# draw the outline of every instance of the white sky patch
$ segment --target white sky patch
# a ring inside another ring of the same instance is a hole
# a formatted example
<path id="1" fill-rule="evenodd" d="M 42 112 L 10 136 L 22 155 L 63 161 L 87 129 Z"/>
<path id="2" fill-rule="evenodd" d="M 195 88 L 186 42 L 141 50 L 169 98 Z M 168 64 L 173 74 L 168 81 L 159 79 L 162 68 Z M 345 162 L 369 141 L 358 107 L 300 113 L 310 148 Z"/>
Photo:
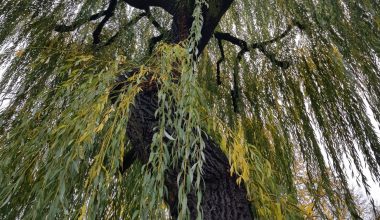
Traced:
<path id="1" fill-rule="evenodd" d="M 3 94 L 1 90 L 0 92 L 0 112 L 7 106 L 9 105 L 10 101 L 11 100 L 6 97 L 7 95 L 8 94 Z M 0 80 L 2 80 L 3 76 L 3 75 L 8 67 L 9 67 L 10 63 L 10 61 L 2 63 L 0 63 Z M 0 47 L 0 56 L 6 53 L 12 53 L 12 51 L 9 51 L 8 48 L 12 46 L 9 43 L 8 45 L 4 45 L 1 49 Z"/>
<path id="2" fill-rule="evenodd" d="M 359 194 L 365 196 L 369 201 L 369 198 L 361 181 L 360 175 L 358 171 L 355 166 L 350 165 L 351 158 L 347 155 L 341 155 L 343 162 L 344 170 L 347 175 L 349 184 L 352 190 L 359 190 Z M 310 100 L 305 94 L 304 87 L 301 83 L 301 90 L 305 98 L 304 101 L 305 106 L 308 116 L 312 122 L 311 125 L 317 138 L 318 144 L 319 145 L 325 161 L 329 163 L 329 167 L 333 170 L 333 167 L 330 162 L 331 162 L 331 158 L 327 153 L 326 147 L 323 141 L 322 134 L 320 130 L 317 125 L 318 124 L 312 111 L 310 105 Z M 369 188 L 370 195 L 374 200 L 376 204 L 380 204 L 380 188 L 379 184 L 374 181 L 371 173 L 366 163 L 362 154 L 358 154 L 359 160 L 363 167 L 363 171 L 364 175 L 367 179 L 367 184 L 369 185 L 370 189 Z M 380 136 L 379 123 L 375 119 L 367 101 L 367 100 L 362 97 L 364 101 L 366 108 L 366 112 L 371 121 L 371 122 L 375 129 L 375 131 L 380 140 Z M 356 146 L 356 151 L 360 153 L 361 152 Z"/>

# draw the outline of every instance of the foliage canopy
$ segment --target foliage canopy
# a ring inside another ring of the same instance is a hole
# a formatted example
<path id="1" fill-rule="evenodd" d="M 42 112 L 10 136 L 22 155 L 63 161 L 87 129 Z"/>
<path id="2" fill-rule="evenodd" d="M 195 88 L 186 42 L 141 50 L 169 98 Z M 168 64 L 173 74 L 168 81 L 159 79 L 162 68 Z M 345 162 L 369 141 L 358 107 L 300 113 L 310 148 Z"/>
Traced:
<path id="1" fill-rule="evenodd" d="M 380 141 L 370 118 L 380 121 L 380 2 L 376 0 L 272 0 L 268 1 L 250 0 L 236 1 L 230 6 L 204 50 L 197 47 L 202 37 L 203 10 L 213 11 L 215 1 L 194 0 L 193 21 L 188 39 L 177 44 L 158 42 L 149 39 L 165 39 L 172 24 L 172 16 L 157 6 L 145 11 L 128 6 L 125 2 L 117 2 L 112 15 L 105 21 L 98 35 L 94 34 L 113 1 L 90 0 L 3 0 L 0 5 L 0 62 L 7 67 L 0 82 L 1 102 L 9 103 L 0 111 L 0 218 L 40 218 L 44 217 L 83 218 L 121 218 L 168 217 L 163 197 L 168 193 L 164 183 L 165 172 L 172 166 L 181 167 L 178 177 L 180 217 L 188 218 L 186 198 L 192 187 L 199 188 L 202 181 L 203 147 L 204 131 L 218 143 L 228 157 L 231 167 L 230 172 L 238 176 L 237 182 L 246 184 L 250 201 L 259 217 L 294 218 L 303 216 L 298 204 L 293 165 L 296 157 L 304 159 L 308 182 L 305 186 L 315 201 L 315 208 L 324 217 L 318 193 L 321 188 L 327 196 L 332 212 L 339 216 L 339 207 L 343 202 L 354 217 L 358 214 L 348 187 L 345 160 L 358 171 L 357 180 L 368 190 L 367 178 L 364 174 L 365 163 L 372 174 L 371 178 L 380 183 Z M 159 123 L 153 140 L 148 164 L 134 163 L 123 176 L 119 171 L 125 153 L 132 148 L 124 134 L 135 97 L 152 81 L 159 82 L 157 115 Z M 115 80 L 119 75 L 137 68 L 137 73 L 126 80 L 127 85 L 114 104 L 110 99 L 110 94 L 120 81 Z M 332 186 L 338 184 L 344 198 L 336 196 Z M 199 200 L 203 194 L 199 189 L 197 195 Z M 179 5 L 189 1 L 174 1 Z"/>

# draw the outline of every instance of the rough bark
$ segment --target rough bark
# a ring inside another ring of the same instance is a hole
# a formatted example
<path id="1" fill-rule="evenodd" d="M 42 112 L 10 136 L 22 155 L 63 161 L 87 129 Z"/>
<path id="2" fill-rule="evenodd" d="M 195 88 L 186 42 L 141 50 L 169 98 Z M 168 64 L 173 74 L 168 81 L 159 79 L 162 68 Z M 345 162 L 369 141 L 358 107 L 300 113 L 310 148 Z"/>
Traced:
<path id="1" fill-rule="evenodd" d="M 203 196 L 201 205 L 204 219 L 235 220 L 253 219 L 250 204 L 247 198 L 247 192 L 243 182 L 239 187 L 236 182 L 237 177 L 229 173 L 230 167 L 227 157 L 216 143 L 205 135 L 203 139 L 205 143 L 205 162 L 203 166 L 203 179 L 202 188 Z M 148 160 L 149 156 L 149 150 L 154 132 L 153 128 L 157 126 L 158 121 L 154 114 L 158 107 L 157 90 L 157 86 L 150 86 L 137 95 L 133 109 L 132 107 L 130 118 L 127 127 L 127 135 L 134 149 L 135 156 L 145 164 Z M 171 31 L 171 37 L 170 41 L 175 43 L 186 39 L 189 35 L 192 19 L 192 12 L 194 8 L 194 1 L 183 1 L 167 0 L 163 1 L 153 0 L 125 0 L 128 4 L 141 8 L 146 8 L 150 6 L 159 6 L 173 15 L 173 25 Z M 209 8 L 203 8 L 204 24 L 202 30 L 202 37 L 198 45 L 198 50 L 201 53 L 213 34 L 215 29 L 223 15 L 231 5 L 234 0 L 208 0 Z M 166 177 L 166 184 L 169 194 L 166 200 L 170 208 L 170 211 L 173 218 L 177 217 L 178 193 L 176 179 L 176 170 L 168 170 Z M 196 199 L 195 194 L 191 192 L 188 196 L 188 205 L 191 215 L 191 219 L 196 219 Z"/>
<path id="2" fill-rule="evenodd" d="M 204 136 L 205 148 L 205 162 L 203 166 L 203 174 L 202 193 L 203 191 L 202 207 L 204 219 L 233 220 L 253 219 L 249 202 L 247 199 L 247 193 L 244 184 L 237 185 L 235 175 L 231 176 L 229 171 L 230 167 L 226 155 L 222 152 L 220 148 L 212 139 Z M 154 117 L 154 113 L 157 108 L 157 88 L 152 87 L 138 94 L 135 100 L 135 104 L 131 112 L 130 119 L 127 126 L 127 135 L 132 144 L 135 148 L 137 152 L 137 158 L 144 163 L 148 162 L 150 144 L 154 133 L 153 128 L 157 126 L 158 120 Z M 170 208 L 172 217 L 176 218 L 177 214 L 178 196 L 175 170 L 171 170 L 167 172 L 166 182 L 166 186 L 169 192 L 168 198 L 166 200 Z M 197 201 L 194 193 L 188 194 L 188 205 L 191 215 L 191 219 L 195 219 L 197 213 L 196 208 Z"/>

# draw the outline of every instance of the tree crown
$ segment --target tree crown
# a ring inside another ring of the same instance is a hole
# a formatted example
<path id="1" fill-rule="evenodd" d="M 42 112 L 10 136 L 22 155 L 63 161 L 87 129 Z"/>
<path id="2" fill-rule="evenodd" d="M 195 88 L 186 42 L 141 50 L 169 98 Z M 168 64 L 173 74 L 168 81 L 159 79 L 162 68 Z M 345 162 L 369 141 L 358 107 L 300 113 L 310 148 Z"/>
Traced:
<path id="1" fill-rule="evenodd" d="M 380 121 L 380 6 L 379 0 L 356 1 L 290 0 L 257 1 L 205 0 L 183 1 L 167 0 L 122 1 L 112 0 L 71 1 L 3 0 L 0 6 L 0 44 L 2 49 L 0 61 L 6 68 L 0 83 L 1 103 L 9 103 L 1 110 L 0 151 L 0 218 L 56 216 L 95 217 L 112 218 L 116 216 L 131 218 L 149 213 L 149 216 L 168 216 L 162 200 L 166 193 L 164 174 L 171 167 L 179 167 L 178 180 L 181 215 L 187 216 L 186 196 L 194 186 L 200 199 L 201 193 L 204 130 L 217 142 L 229 158 L 231 170 L 247 188 L 249 198 L 259 216 L 300 217 L 294 176 L 298 171 L 293 168 L 295 159 L 302 157 L 308 181 L 305 186 L 315 200 L 315 209 L 323 214 L 318 191 L 322 188 L 328 198 L 332 210 L 338 217 L 340 204 L 344 203 L 353 216 L 359 215 L 348 187 L 347 161 L 359 174 L 356 178 L 369 191 L 368 177 L 364 175 L 364 162 L 372 174 L 371 178 L 379 182 L 380 148 L 379 137 L 371 120 Z M 119 171 L 124 156 L 131 147 L 125 135 L 125 130 L 136 95 L 158 85 L 158 109 L 155 113 L 159 119 L 147 164 L 134 163 L 123 177 Z M 114 102 L 111 97 L 119 84 L 125 84 Z M 122 74 L 132 72 L 136 73 L 121 82 L 115 79 Z M 335 183 L 344 192 L 338 197 L 332 188 Z"/>

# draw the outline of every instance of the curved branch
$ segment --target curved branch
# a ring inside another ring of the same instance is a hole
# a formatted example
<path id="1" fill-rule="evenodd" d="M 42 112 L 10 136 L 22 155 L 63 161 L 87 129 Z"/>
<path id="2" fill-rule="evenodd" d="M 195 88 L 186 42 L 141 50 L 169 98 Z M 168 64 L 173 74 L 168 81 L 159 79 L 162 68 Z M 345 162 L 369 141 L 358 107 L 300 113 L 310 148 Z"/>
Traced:
<path id="1" fill-rule="evenodd" d="M 217 39 L 219 41 L 224 40 L 229 42 L 240 47 L 241 49 L 242 50 L 238 53 L 244 53 L 254 49 L 258 49 L 259 50 L 275 65 L 281 68 L 286 69 L 290 66 L 290 62 L 286 61 L 282 61 L 277 59 L 275 54 L 267 50 L 266 47 L 268 45 L 279 41 L 288 35 L 292 29 L 293 29 L 294 25 L 289 25 L 285 31 L 280 35 L 270 40 L 257 43 L 254 43 L 250 45 L 245 41 L 236 37 L 235 37 L 228 33 L 224 33 L 218 32 L 214 33 L 214 35 Z"/>
<path id="2" fill-rule="evenodd" d="M 252 44 L 252 47 L 255 47 L 255 45 L 261 45 L 265 46 L 269 44 L 274 43 L 284 38 L 289 34 L 292 29 L 293 29 L 294 25 L 289 25 L 285 31 L 283 33 L 276 37 L 270 40 L 261 42 L 262 43 L 258 43 Z"/>
<path id="3" fill-rule="evenodd" d="M 248 52 L 249 49 L 248 44 L 247 42 L 243 40 L 233 36 L 229 33 L 215 32 L 214 35 L 218 40 L 224 40 L 229 42 L 240 47 L 243 50 L 247 52 Z"/>
<path id="4" fill-rule="evenodd" d="M 100 42 L 100 35 L 102 30 L 104 26 L 113 15 L 117 5 L 117 0 L 110 0 L 109 5 L 105 12 L 105 16 L 101 22 L 100 22 L 96 28 L 93 33 L 93 44 L 99 44 Z"/>
<path id="5" fill-rule="evenodd" d="M 235 37 L 228 33 L 223 33 L 219 32 L 213 33 L 218 42 L 218 46 L 221 53 L 221 58 L 217 62 L 217 84 L 219 85 L 221 84 L 220 75 L 220 64 L 224 61 L 225 57 L 222 42 L 224 40 L 229 42 L 240 47 L 241 49 L 237 55 L 234 66 L 233 73 L 233 87 L 231 90 L 231 95 L 233 108 L 235 113 L 238 113 L 239 109 L 238 110 L 239 90 L 239 73 L 238 75 L 239 66 L 238 66 L 245 53 L 253 49 L 257 49 L 261 51 L 273 64 L 281 68 L 286 69 L 290 66 L 290 62 L 286 61 L 277 60 L 276 55 L 270 51 L 266 50 L 266 46 L 272 43 L 274 43 L 282 39 L 288 35 L 292 29 L 294 25 L 289 25 L 285 31 L 280 35 L 270 40 L 257 43 L 254 43 L 250 45 L 245 41 L 236 37 Z"/>
<path id="6" fill-rule="evenodd" d="M 164 35 L 162 34 L 158 35 L 160 36 L 155 36 L 150 39 L 149 42 L 148 50 L 149 54 L 152 54 L 154 48 L 157 43 L 164 39 Z"/>

